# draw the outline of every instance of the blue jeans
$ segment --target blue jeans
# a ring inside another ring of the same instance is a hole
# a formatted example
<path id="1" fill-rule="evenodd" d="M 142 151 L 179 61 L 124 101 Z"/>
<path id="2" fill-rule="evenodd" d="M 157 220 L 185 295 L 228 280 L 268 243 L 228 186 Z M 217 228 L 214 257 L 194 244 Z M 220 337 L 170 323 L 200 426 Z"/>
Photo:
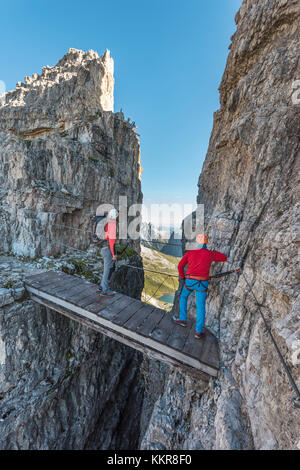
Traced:
<path id="1" fill-rule="evenodd" d="M 109 246 L 105 247 L 103 247 L 100 252 L 101 252 L 102 258 L 103 256 L 104 266 L 103 273 L 100 285 L 101 285 L 102 290 L 105 291 L 109 288 L 109 283 L 108 283 L 111 270 L 114 264 Z"/>
<path id="2" fill-rule="evenodd" d="M 206 302 L 207 292 L 199 292 L 207 289 L 208 285 L 208 281 L 201 281 L 201 284 L 199 281 L 192 279 L 185 279 L 186 285 L 191 289 L 196 292 L 197 317 L 196 318 L 196 332 L 201 333 L 203 329 L 205 321 L 205 308 Z M 187 321 L 187 304 L 188 298 L 191 293 L 184 285 L 180 297 L 180 312 L 179 319 Z"/>

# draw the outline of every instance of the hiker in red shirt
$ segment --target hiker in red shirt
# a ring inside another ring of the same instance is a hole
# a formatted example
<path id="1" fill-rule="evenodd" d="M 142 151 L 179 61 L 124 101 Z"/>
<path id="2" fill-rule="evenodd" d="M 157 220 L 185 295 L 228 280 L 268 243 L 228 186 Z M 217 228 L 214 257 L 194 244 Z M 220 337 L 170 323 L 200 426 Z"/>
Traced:
<path id="1" fill-rule="evenodd" d="M 116 237 L 116 220 L 118 216 L 118 211 L 115 209 L 111 209 L 108 215 L 108 221 L 105 227 L 105 234 L 104 238 L 106 241 L 106 245 L 101 250 L 101 254 L 103 258 L 104 262 L 104 268 L 100 286 L 99 287 L 100 292 L 104 295 L 114 295 L 113 291 L 109 289 L 108 283 L 111 271 L 114 266 L 114 262 L 117 258 L 116 247 L 115 249 Z"/>
<path id="2" fill-rule="evenodd" d="M 225 262 L 227 259 L 226 255 L 216 251 L 207 250 L 207 236 L 203 234 L 199 234 L 196 238 L 198 246 L 196 249 L 187 251 L 178 265 L 178 270 L 180 278 L 184 280 L 184 284 L 180 298 L 180 312 L 179 317 L 173 316 L 173 320 L 178 324 L 185 327 L 187 323 L 187 300 L 192 291 L 196 292 L 197 315 L 195 337 L 200 339 L 204 333 L 203 329 L 205 321 L 205 306 L 207 294 L 209 274 L 211 263 L 215 261 L 220 262 Z M 185 273 L 184 271 L 185 265 L 189 265 Z"/>

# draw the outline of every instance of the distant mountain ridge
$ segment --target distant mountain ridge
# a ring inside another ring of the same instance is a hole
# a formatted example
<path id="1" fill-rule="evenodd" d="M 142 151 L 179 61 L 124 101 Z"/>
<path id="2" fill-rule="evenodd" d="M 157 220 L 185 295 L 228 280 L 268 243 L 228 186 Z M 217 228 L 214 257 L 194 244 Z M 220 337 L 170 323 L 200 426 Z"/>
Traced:
<path id="1" fill-rule="evenodd" d="M 166 231 L 167 227 L 158 227 L 153 224 L 144 222 L 141 226 L 141 244 L 145 246 L 153 249 L 162 253 L 177 257 L 182 257 L 182 241 L 179 232 L 172 227 Z"/>

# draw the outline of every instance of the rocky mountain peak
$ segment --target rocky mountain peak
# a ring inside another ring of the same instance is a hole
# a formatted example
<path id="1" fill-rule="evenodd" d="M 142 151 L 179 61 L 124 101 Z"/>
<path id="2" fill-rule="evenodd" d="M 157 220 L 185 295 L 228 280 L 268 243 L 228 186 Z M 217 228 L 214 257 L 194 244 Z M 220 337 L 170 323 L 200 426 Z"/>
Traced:
<path id="1" fill-rule="evenodd" d="M 18 83 L 16 89 L 6 93 L 0 111 L 0 191 L 2 230 L 10 232 L 2 240 L 4 250 L 36 256 L 37 253 L 62 252 L 65 232 L 56 225 L 59 218 L 68 218 L 68 225 L 83 224 L 88 231 L 89 216 L 101 202 L 118 203 L 119 194 L 126 195 L 131 203 L 141 201 L 140 178 L 141 170 L 138 138 L 132 128 L 120 113 L 113 114 L 114 63 L 107 49 L 100 57 L 96 51 L 86 51 L 70 48 L 56 65 L 43 67 L 40 75 L 35 73 Z M 86 245 L 89 236 L 84 231 L 73 238 L 78 248 Z M 36 226 L 42 227 L 43 241 L 39 240 Z"/>
<path id="2" fill-rule="evenodd" d="M 25 77 L 23 82 L 17 82 L 16 90 L 8 91 L 2 101 L 1 120 L 5 122 L 7 115 L 6 107 L 20 107 L 27 113 L 29 106 L 31 113 L 48 114 L 47 120 L 51 117 L 53 122 L 59 119 L 69 120 L 75 117 L 79 118 L 88 114 L 96 109 L 106 111 L 113 111 L 114 101 L 114 63 L 108 50 L 99 57 L 98 53 L 92 50 L 85 52 L 71 47 L 68 51 L 56 65 L 52 66 L 47 65 L 43 67 L 40 75 L 36 73 Z"/>

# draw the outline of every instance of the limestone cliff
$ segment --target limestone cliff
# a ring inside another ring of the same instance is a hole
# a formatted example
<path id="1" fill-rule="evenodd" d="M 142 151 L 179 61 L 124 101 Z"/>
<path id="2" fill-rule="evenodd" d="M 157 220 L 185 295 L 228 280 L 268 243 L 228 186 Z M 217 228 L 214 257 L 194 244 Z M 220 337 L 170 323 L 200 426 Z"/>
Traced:
<path id="1" fill-rule="evenodd" d="M 130 349 L 74 323 L 49 309 L 37 305 L 27 298 L 23 286 L 24 275 L 47 268 L 68 270 L 78 275 L 84 262 L 86 276 L 94 280 L 102 265 L 92 252 L 82 253 L 83 261 L 64 253 L 67 245 L 84 251 L 87 245 L 88 216 L 102 202 L 118 203 L 118 195 L 127 195 L 129 203 L 141 202 L 139 141 L 133 129 L 120 113 L 113 114 L 113 63 L 107 51 L 101 58 L 94 51 L 84 52 L 71 49 L 57 64 L 17 84 L 17 90 L 7 93 L 0 107 L 0 218 L 1 234 L 0 287 L 0 448 L 5 449 L 127 449 L 138 447 L 152 449 L 300 449 L 299 411 L 291 403 L 293 393 L 242 276 L 233 275 L 210 287 L 207 309 L 207 325 L 219 337 L 221 364 L 219 378 L 207 384 L 155 361 L 150 361 Z M 275 337 L 299 386 L 299 317 L 296 310 L 299 293 L 296 282 L 296 180 L 299 173 L 299 106 L 292 98 L 294 81 L 298 80 L 299 6 L 297 0 L 245 0 L 236 17 L 237 26 L 220 89 L 220 109 L 216 112 L 208 152 L 199 181 L 198 203 L 204 203 L 209 247 L 226 252 L 230 261 L 224 268 L 241 265 L 257 296 Z M 137 297 L 142 289 L 137 277 L 133 282 L 122 268 L 114 276 L 115 285 L 121 284 L 128 294 Z M 40 257 L 34 261 L 18 255 Z M 174 310 L 179 309 L 177 292 Z M 65 226 L 80 229 L 70 232 Z"/>
<path id="2" fill-rule="evenodd" d="M 245 0 L 236 16 L 237 30 L 232 39 L 231 50 L 220 87 L 220 109 L 215 113 L 213 129 L 206 158 L 199 181 L 198 202 L 205 204 L 205 225 L 209 238 L 209 247 L 225 252 L 236 267 L 241 265 L 259 301 L 277 342 L 300 388 L 300 348 L 299 291 L 297 287 L 297 216 L 299 201 L 296 189 L 299 182 L 299 140 L 300 106 L 293 101 L 293 83 L 300 78 L 299 61 L 299 2 L 295 0 Z M 219 336 L 221 367 L 219 378 L 205 390 L 201 384 L 191 381 L 187 376 L 172 373 L 166 383 L 164 393 L 157 402 L 148 430 L 142 443 L 142 448 L 267 449 L 300 449 L 299 410 L 292 405 L 293 392 L 242 276 L 233 275 L 216 284 L 211 284 L 207 307 L 207 325 Z M 221 268 L 231 268 L 229 263 Z"/>
<path id="3" fill-rule="evenodd" d="M 100 58 L 95 51 L 85 52 L 70 48 L 68 52 L 54 67 L 45 66 L 40 75 L 34 74 L 17 83 L 17 89 L 6 93 L 0 105 L 0 216 L 2 236 L 0 243 L 0 250 L 33 257 L 60 254 L 70 244 L 76 248 L 85 248 L 89 227 L 89 217 L 101 203 L 119 204 L 119 196 L 127 196 L 129 205 L 142 202 L 140 177 L 141 173 L 139 140 L 132 127 L 121 112 L 113 114 L 113 62 L 108 50 Z M 75 227 L 77 231 L 68 229 L 62 226 Z"/>
<path id="4" fill-rule="evenodd" d="M 129 204 L 142 202 L 140 175 L 140 151 L 138 137 L 122 113 L 113 113 L 113 62 L 107 51 L 101 58 L 96 52 L 71 49 L 54 67 L 44 67 L 41 74 L 25 78 L 24 83 L 18 83 L 16 90 L 6 93 L 0 109 L 0 226 L 1 230 L 0 251 L 0 449 L 128 449 L 137 447 L 140 430 L 139 420 L 143 403 L 144 385 L 140 370 L 142 355 L 131 349 L 77 324 L 27 298 L 23 281 L 25 276 L 47 269 L 59 269 L 97 282 L 102 269 L 101 258 L 94 249 L 85 250 L 89 245 L 90 217 L 100 203 L 119 203 L 118 196 L 127 196 Z M 140 297 L 143 286 L 142 274 L 124 266 L 114 273 L 113 283 L 115 287 L 133 297 Z M 125 261 L 141 265 L 141 258 L 137 255 Z"/>

